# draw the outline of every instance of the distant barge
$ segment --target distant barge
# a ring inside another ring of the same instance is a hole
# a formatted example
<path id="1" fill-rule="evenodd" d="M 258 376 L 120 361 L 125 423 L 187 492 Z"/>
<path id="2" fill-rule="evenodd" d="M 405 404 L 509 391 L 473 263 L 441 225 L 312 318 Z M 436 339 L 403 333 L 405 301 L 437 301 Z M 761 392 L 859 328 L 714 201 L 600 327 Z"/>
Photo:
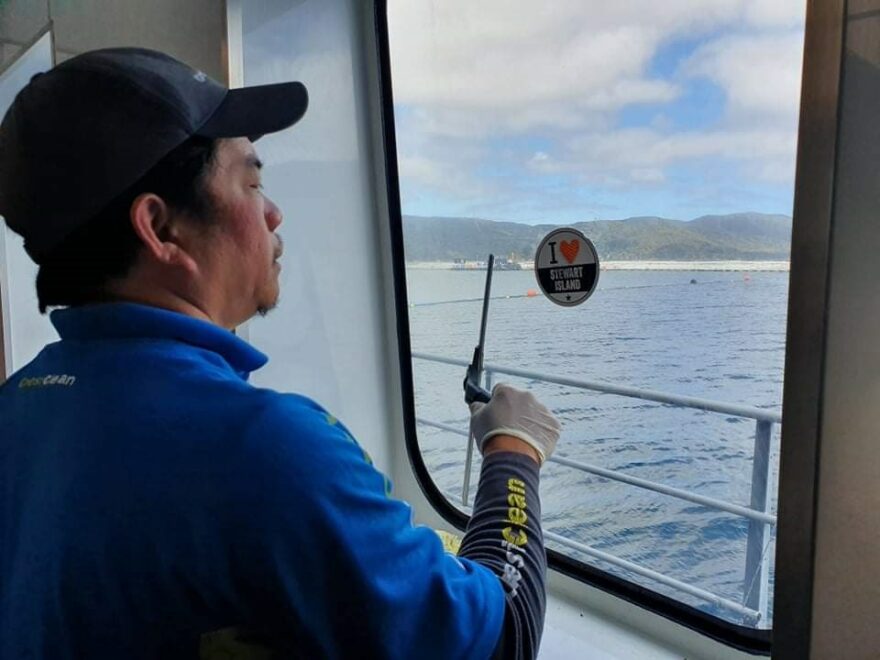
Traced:
<path id="1" fill-rule="evenodd" d="M 487 261 L 472 261 L 461 259 L 456 259 L 451 266 L 451 270 L 478 271 L 487 269 Z M 523 270 L 523 265 L 517 261 L 505 258 L 496 258 L 493 268 L 494 271 L 506 271 Z"/>

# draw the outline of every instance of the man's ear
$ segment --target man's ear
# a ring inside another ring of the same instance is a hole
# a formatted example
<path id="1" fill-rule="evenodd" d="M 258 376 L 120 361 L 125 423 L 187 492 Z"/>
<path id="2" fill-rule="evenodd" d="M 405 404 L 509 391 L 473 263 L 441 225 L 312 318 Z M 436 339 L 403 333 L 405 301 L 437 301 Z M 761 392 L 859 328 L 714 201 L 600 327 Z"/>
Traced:
<path id="1" fill-rule="evenodd" d="M 198 270 L 197 263 L 182 244 L 179 228 L 179 220 L 161 197 L 152 193 L 144 193 L 135 198 L 130 208 L 130 219 L 133 229 L 143 244 L 147 258 L 166 265 L 181 267 L 193 273 Z"/>

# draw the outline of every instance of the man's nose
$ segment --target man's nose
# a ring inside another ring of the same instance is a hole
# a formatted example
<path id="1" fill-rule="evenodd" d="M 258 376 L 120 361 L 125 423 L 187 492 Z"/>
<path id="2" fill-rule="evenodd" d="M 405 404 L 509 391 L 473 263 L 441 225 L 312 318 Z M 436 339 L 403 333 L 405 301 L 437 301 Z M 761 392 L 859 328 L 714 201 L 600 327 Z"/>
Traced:
<path id="1" fill-rule="evenodd" d="M 283 215 L 279 207 L 271 200 L 267 197 L 265 197 L 265 208 L 264 212 L 267 225 L 270 231 L 274 231 L 282 223 Z"/>

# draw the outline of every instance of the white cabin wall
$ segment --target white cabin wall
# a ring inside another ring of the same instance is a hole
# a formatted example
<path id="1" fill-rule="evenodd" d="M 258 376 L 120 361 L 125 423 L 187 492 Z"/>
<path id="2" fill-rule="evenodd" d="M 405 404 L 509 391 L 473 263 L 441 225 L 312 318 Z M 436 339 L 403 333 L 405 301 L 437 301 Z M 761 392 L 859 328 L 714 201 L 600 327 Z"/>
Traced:
<path id="1" fill-rule="evenodd" d="M 6 0 L 0 3 L 0 72 L 4 71 L 10 64 L 23 54 L 33 43 L 40 33 L 44 31 L 49 22 L 48 6 L 46 2 L 35 2 L 31 0 Z"/>
<path id="2" fill-rule="evenodd" d="M 225 28 L 224 0 L 151 0 L 147 2 L 137 0 L 48 0 L 55 36 L 56 59 L 59 63 L 78 53 L 99 48 L 119 46 L 147 47 L 169 53 L 220 81 L 226 81 Z"/>
<path id="3" fill-rule="evenodd" d="M 404 401 L 397 330 L 398 313 L 394 279 L 390 219 L 390 202 L 388 197 L 381 89 L 379 50 L 375 28 L 375 8 L 372 2 L 358 3 L 359 40 L 364 70 L 364 115 L 367 120 L 370 158 L 369 184 L 374 195 L 373 204 L 374 214 L 373 228 L 377 241 L 377 266 L 381 276 L 379 299 L 383 302 L 382 311 L 385 336 L 383 359 L 385 363 L 384 384 L 386 395 L 385 409 L 389 427 L 389 473 L 394 483 L 394 495 L 412 504 L 417 523 L 453 532 L 458 531 L 440 516 L 425 497 L 415 477 L 405 444 Z"/>
<path id="4" fill-rule="evenodd" d="M 391 473 L 393 449 L 403 441 L 399 430 L 390 426 L 388 413 L 393 395 L 389 397 L 387 351 L 397 349 L 388 345 L 383 264 L 379 256 L 380 244 L 372 149 L 371 125 L 365 80 L 367 67 L 360 43 L 360 4 L 344 0 L 272 1 L 242 4 L 244 85 L 300 80 L 308 87 L 310 100 L 306 116 L 292 129 L 261 139 L 255 146 L 265 163 L 263 179 L 267 195 L 283 209 L 285 219 L 279 230 L 285 244 L 281 278 L 281 303 L 267 318 L 252 320 L 242 332 L 250 342 L 270 356 L 270 363 L 252 377 L 255 384 L 304 394 L 318 401 L 345 423 L 381 470 Z"/>
<path id="5" fill-rule="evenodd" d="M 45 316 L 40 315 L 34 282 L 38 269 L 24 250 L 23 239 L 4 224 L 0 224 L 0 310 L 8 310 L 15 313 L 4 313 L 0 326 L 1 346 L 3 357 L 0 372 L 0 382 L 27 363 L 48 343 L 58 341 L 58 335 Z M 51 33 L 45 32 L 27 49 L 21 51 L 0 76 L 0 116 L 5 115 L 18 92 L 36 74 L 52 67 Z"/>

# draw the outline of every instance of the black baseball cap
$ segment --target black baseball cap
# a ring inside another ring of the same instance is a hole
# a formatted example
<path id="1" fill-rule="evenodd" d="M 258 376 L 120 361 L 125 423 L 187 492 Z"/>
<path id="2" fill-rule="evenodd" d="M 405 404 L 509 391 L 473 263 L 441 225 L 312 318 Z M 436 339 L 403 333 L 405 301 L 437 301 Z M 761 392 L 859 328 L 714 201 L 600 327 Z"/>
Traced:
<path id="1" fill-rule="evenodd" d="M 291 126 L 304 115 L 309 100 L 305 86 L 297 81 L 229 90 L 203 73 L 161 52 L 136 48 L 112 48 L 83 53 L 35 77 L 19 93 L 0 125 L 0 212 L 9 227 L 24 238 L 26 251 L 37 263 L 75 229 L 92 218 L 151 169 L 162 158 L 193 135 L 215 138 L 247 137 L 253 139 Z"/>

